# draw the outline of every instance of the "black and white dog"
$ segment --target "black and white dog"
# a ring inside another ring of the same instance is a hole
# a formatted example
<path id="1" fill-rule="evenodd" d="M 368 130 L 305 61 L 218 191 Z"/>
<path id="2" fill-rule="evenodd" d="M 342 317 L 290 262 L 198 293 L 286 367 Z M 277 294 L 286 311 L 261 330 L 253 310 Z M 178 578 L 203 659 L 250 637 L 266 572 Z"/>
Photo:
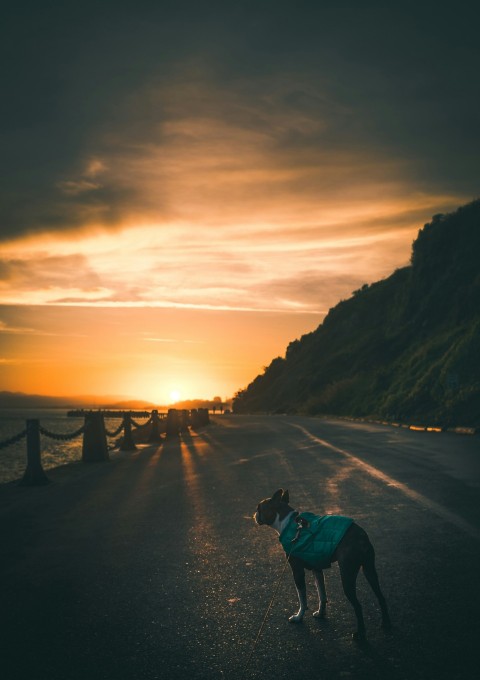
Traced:
<path id="1" fill-rule="evenodd" d="M 365 639 L 365 625 L 361 606 L 356 594 L 356 579 L 361 566 L 366 578 L 377 598 L 381 609 L 383 629 L 391 630 L 391 624 L 386 601 L 380 587 L 375 565 L 375 552 L 366 532 L 352 520 L 334 515 L 319 517 L 310 513 L 298 513 L 289 504 L 289 492 L 280 488 L 269 498 L 262 500 L 258 505 L 253 518 L 258 525 L 267 524 L 277 531 L 288 558 L 298 595 L 300 609 L 288 619 L 292 622 L 301 622 L 307 608 L 307 601 L 305 579 L 305 569 L 313 571 L 319 599 L 319 608 L 313 613 L 314 617 L 321 618 L 325 616 L 327 600 L 323 570 L 333 562 L 338 561 L 344 593 L 354 608 L 357 621 L 357 630 L 353 635 L 354 639 L 361 641 Z M 323 520 L 330 520 L 326 523 L 335 524 L 335 520 L 346 521 L 337 544 L 333 533 L 326 537 L 330 540 L 330 553 L 318 560 L 312 556 L 312 545 L 323 529 L 318 528 Z M 303 554 L 295 547 L 303 541 L 309 552 Z"/>

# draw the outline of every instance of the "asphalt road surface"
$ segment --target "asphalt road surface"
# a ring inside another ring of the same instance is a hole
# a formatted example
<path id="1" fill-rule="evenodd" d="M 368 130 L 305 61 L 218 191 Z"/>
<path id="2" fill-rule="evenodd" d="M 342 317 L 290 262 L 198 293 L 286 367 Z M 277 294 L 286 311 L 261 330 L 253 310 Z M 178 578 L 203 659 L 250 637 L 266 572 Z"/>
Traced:
<path id="1" fill-rule="evenodd" d="M 1 649 L 0 676 L 3 680 L 238 680 L 242 679 L 469 680 L 479 671 L 480 541 L 480 449 L 478 437 L 416 432 L 384 426 L 297 417 L 218 416 L 206 428 L 155 447 L 116 456 L 110 463 L 66 466 L 48 473 L 54 483 L 42 488 L 21 488 L 11 484 L 0 486 Z M 251 521 L 256 504 L 280 487 L 289 488 L 291 504 L 299 510 L 350 515 L 366 530 L 375 546 L 380 580 L 389 604 L 395 630 L 388 636 L 381 628 L 378 607 L 362 573 L 358 579 L 358 591 L 366 619 L 368 644 L 359 645 L 350 638 L 355 626 L 353 612 L 342 593 L 337 564 L 326 572 L 329 607 L 326 620 L 313 620 L 315 593 L 312 577 L 307 580 L 311 608 L 301 625 L 287 623 L 298 604 L 289 569 L 281 576 L 285 556 L 274 531 Z M 254 642 L 279 578 L 279 588 L 258 643 Z"/>

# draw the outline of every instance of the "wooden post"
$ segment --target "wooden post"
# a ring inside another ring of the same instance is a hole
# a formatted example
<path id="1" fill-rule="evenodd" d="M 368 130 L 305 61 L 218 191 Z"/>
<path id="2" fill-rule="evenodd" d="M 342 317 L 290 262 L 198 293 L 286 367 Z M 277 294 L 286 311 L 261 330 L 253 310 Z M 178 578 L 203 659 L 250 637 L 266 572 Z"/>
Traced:
<path id="1" fill-rule="evenodd" d="M 109 461 L 109 455 L 103 414 L 100 412 L 85 413 L 85 425 L 82 449 L 82 461 L 87 463 Z"/>
<path id="2" fill-rule="evenodd" d="M 131 415 L 125 412 L 123 421 L 124 425 L 124 433 L 121 445 L 120 446 L 120 450 L 125 451 L 132 451 L 137 449 L 132 434 L 132 430 Z"/>
<path id="3" fill-rule="evenodd" d="M 18 484 L 22 486 L 35 486 L 48 484 L 50 481 L 47 477 L 42 467 L 41 458 L 40 433 L 40 426 L 39 419 L 27 419 L 26 423 L 27 455 L 27 466 L 23 478 Z"/>

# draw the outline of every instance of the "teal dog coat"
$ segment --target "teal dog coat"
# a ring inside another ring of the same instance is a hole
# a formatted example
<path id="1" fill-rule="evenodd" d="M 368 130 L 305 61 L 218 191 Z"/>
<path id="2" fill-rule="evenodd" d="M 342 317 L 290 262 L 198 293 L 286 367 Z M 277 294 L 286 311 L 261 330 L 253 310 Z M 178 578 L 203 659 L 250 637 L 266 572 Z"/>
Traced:
<path id="1" fill-rule="evenodd" d="M 313 568 L 322 569 L 330 567 L 333 553 L 353 521 L 353 519 L 339 515 L 331 515 L 319 516 L 308 512 L 292 515 L 289 522 L 278 537 L 287 555 L 293 555 L 301 559 Z M 303 525 L 299 530 L 299 520 L 303 520 Z"/>

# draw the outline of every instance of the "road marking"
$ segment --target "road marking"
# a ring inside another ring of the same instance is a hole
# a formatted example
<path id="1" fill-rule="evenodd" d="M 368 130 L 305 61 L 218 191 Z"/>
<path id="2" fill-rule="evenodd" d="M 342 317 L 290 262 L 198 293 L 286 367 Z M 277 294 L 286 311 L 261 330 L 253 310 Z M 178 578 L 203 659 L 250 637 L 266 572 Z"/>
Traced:
<path id="1" fill-rule="evenodd" d="M 480 540 L 480 531 L 474 526 L 455 513 L 447 509 L 438 503 L 429 499 L 421 494 L 413 490 L 405 484 L 394 479 L 373 466 L 365 462 L 351 453 L 334 445 L 327 441 L 317 437 L 300 425 L 289 423 L 294 427 L 300 430 L 313 441 L 342 455 L 371 476 L 383 482 L 390 487 L 394 487 L 411 499 L 420 504 L 444 519 L 452 523 L 475 539 Z"/>

